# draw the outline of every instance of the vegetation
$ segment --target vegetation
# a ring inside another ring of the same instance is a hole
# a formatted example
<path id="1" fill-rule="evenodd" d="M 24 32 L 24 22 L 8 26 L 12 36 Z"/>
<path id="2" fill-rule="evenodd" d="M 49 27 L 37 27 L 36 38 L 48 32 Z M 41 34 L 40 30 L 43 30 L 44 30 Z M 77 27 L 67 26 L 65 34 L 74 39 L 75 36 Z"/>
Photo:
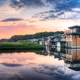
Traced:
<path id="1" fill-rule="evenodd" d="M 28 40 L 35 39 L 44 38 L 50 36 L 55 36 L 59 34 L 63 34 L 65 32 L 59 31 L 55 32 L 44 32 L 38 33 L 31 35 L 15 35 L 13 36 L 9 39 L 4 39 L 0 40 L 0 51 L 5 51 L 3 50 L 7 51 L 11 50 L 12 51 L 13 50 L 14 51 L 18 50 L 16 51 L 22 51 L 27 50 L 32 51 L 37 50 L 35 51 L 40 51 L 44 49 L 44 46 L 40 45 L 36 42 L 31 42 Z"/>
<path id="2" fill-rule="evenodd" d="M 26 40 L 36 38 L 36 39 L 39 38 L 51 36 L 55 35 L 54 34 L 54 32 L 40 32 L 42 33 L 38 33 L 31 35 L 16 35 L 11 37 L 8 41 L 15 41 L 22 40 Z"/>
<path id="3" fill-rule="evenodd" d="M 26 41 L 27 42 L 21 42 L 17 41 L 19 42 L 1 42 L 0 45 L 0 50 L 21 50 L 19 51 L 24 50 L 43 50 L 43 46 L 39 45 L 39 44 Z"/>
<path id="4" fill-rule="evenodd" d="M 6 41 L 11 42 L 15 42 L 19 40 L 26 40 L 35 38 L 38 39 L 36 38 L 41 38 L 50 36 L 54 36 L 59 34 L 63 34 L 65 32 L 61 31 L 56 31 L 58 32 L 43 32 L 30 35 L 15 35 L 13 36 L 9 39 L 1 39 L 0 42 L 5 42 Z"/>

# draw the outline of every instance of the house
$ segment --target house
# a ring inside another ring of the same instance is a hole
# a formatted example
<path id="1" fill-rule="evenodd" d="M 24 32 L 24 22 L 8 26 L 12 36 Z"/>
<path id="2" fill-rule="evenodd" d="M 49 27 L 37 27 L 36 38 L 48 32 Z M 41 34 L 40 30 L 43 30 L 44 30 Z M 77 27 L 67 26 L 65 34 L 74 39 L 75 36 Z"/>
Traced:
<path id="1" fill-rule="evenodd" d="M 66 45 L 66 54 L 64 54 L 65 56 L 64 57 L 64 61 L 68 64 L 70 64 L 68 66 L 72 68 L 80 68 L 80 26 L 73 26 L 68 28 L 70 29 L 65 33 Z"/>
<path id="2" fill-rule="evenodd" d="M 54 57 L 57 58 L 61 59 L 63 56 L 63 55 L 65 48 L 65 41 L 64 34 L 60 34 L 62 35 L 56 35 L 52 38 L 51 42 L 52 40 L 52 44 L 54 51 Z"/>
<path id="3" fill-rule="evenodd" d="M 67 42 L 66 47 L 71 48 L 76 48 L 74 49 L 78 48 L 76 49 L 80 48 L 80 26 L 72 26 L 74 27 L 69 27 L 69 30 L 66 34 L 66 44 Z"/>

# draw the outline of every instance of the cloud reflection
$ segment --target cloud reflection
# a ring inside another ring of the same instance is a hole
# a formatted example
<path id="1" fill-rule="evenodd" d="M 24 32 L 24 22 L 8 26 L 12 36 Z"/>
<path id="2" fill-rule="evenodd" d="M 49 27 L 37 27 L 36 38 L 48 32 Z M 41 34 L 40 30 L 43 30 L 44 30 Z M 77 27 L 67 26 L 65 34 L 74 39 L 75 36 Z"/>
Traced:
<path id="1" fill-rule="evenodd" d="M 29 53 L 20 53 L 4 54 L 4 53 L 0 55 L 0 63 L 4 63 L 5 64 L 0 64 L 0 80 L 79 80 L 80 78 L 80 71 L 77 72 L 69 69 L 65 66 L 64 67 L 64 62 L 54 58 L 55 57 L 51 56 L 53 57 L 49 56 L 38 55 L 32 52 L 27 52 Z M 13 66 L 15 67 L 12 67 Z"/>
<path id="2" fill-rule="evenodd" d="M 34 53 L 29 52 L 27 53 L 21 53 L 7 54 L 1 54 L 0 57 L 0 63 L 6 63 L 19 64 L 25 65 L 28 64 L 28 65 L 31 64 L 35 65 L 36 64 L 44 64 L 57 65 L 62 65 L 65 63 L 63 61 L 59 61 L 56 59 L 54 59 L 53 55 L 52 57 L 50 56 L 37 55 Z"/>

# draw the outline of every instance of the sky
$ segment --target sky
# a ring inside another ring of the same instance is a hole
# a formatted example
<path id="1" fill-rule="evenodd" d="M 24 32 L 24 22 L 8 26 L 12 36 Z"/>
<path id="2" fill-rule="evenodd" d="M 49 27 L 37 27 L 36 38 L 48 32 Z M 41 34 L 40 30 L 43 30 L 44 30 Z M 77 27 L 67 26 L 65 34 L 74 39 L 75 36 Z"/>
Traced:
<path id="1" fill-rule="evenodd" d="M 67 29 L 68 29 L 69 26 L 78 25 L 80 25 L 80 0 L 0 0 L 0 39 L 3 38 L 9 38 L 14 35 L 18 35 L 31 34 L 35 34 L 33 33 L 48 31 L 48 32 L 53 31 L 63 31 Z"/>

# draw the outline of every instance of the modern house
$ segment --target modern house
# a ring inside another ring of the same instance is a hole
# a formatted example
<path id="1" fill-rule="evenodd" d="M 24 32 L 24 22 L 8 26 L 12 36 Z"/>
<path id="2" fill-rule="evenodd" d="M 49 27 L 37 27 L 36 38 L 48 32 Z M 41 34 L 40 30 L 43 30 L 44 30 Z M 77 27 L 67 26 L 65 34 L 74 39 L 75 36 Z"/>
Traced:
<path id="1" fill-rule="evenodd" d="M 66 33 L 65 35 L 66 43 L 66 54 L 64 54 L 65 56 L 64 57 L 64 61 L 68 64 L 70 64 L 68 66 L 72 68 L 78 68 L 76 67 L 80 68 L 80 26 L 71 26 L 73 27 L 69 27 L 69 29 Z"/>
<path id="2" fill-rule="evenodd" d="M 69 27 L 69 30 L 66 34 L 66 43 L 67 41 L 66 47 L 71 48 L 76 48 L 74 49 L 78 48 L 76 49 L 80 48 L 80 26 L 72 26 L 74 27 Z"/>

